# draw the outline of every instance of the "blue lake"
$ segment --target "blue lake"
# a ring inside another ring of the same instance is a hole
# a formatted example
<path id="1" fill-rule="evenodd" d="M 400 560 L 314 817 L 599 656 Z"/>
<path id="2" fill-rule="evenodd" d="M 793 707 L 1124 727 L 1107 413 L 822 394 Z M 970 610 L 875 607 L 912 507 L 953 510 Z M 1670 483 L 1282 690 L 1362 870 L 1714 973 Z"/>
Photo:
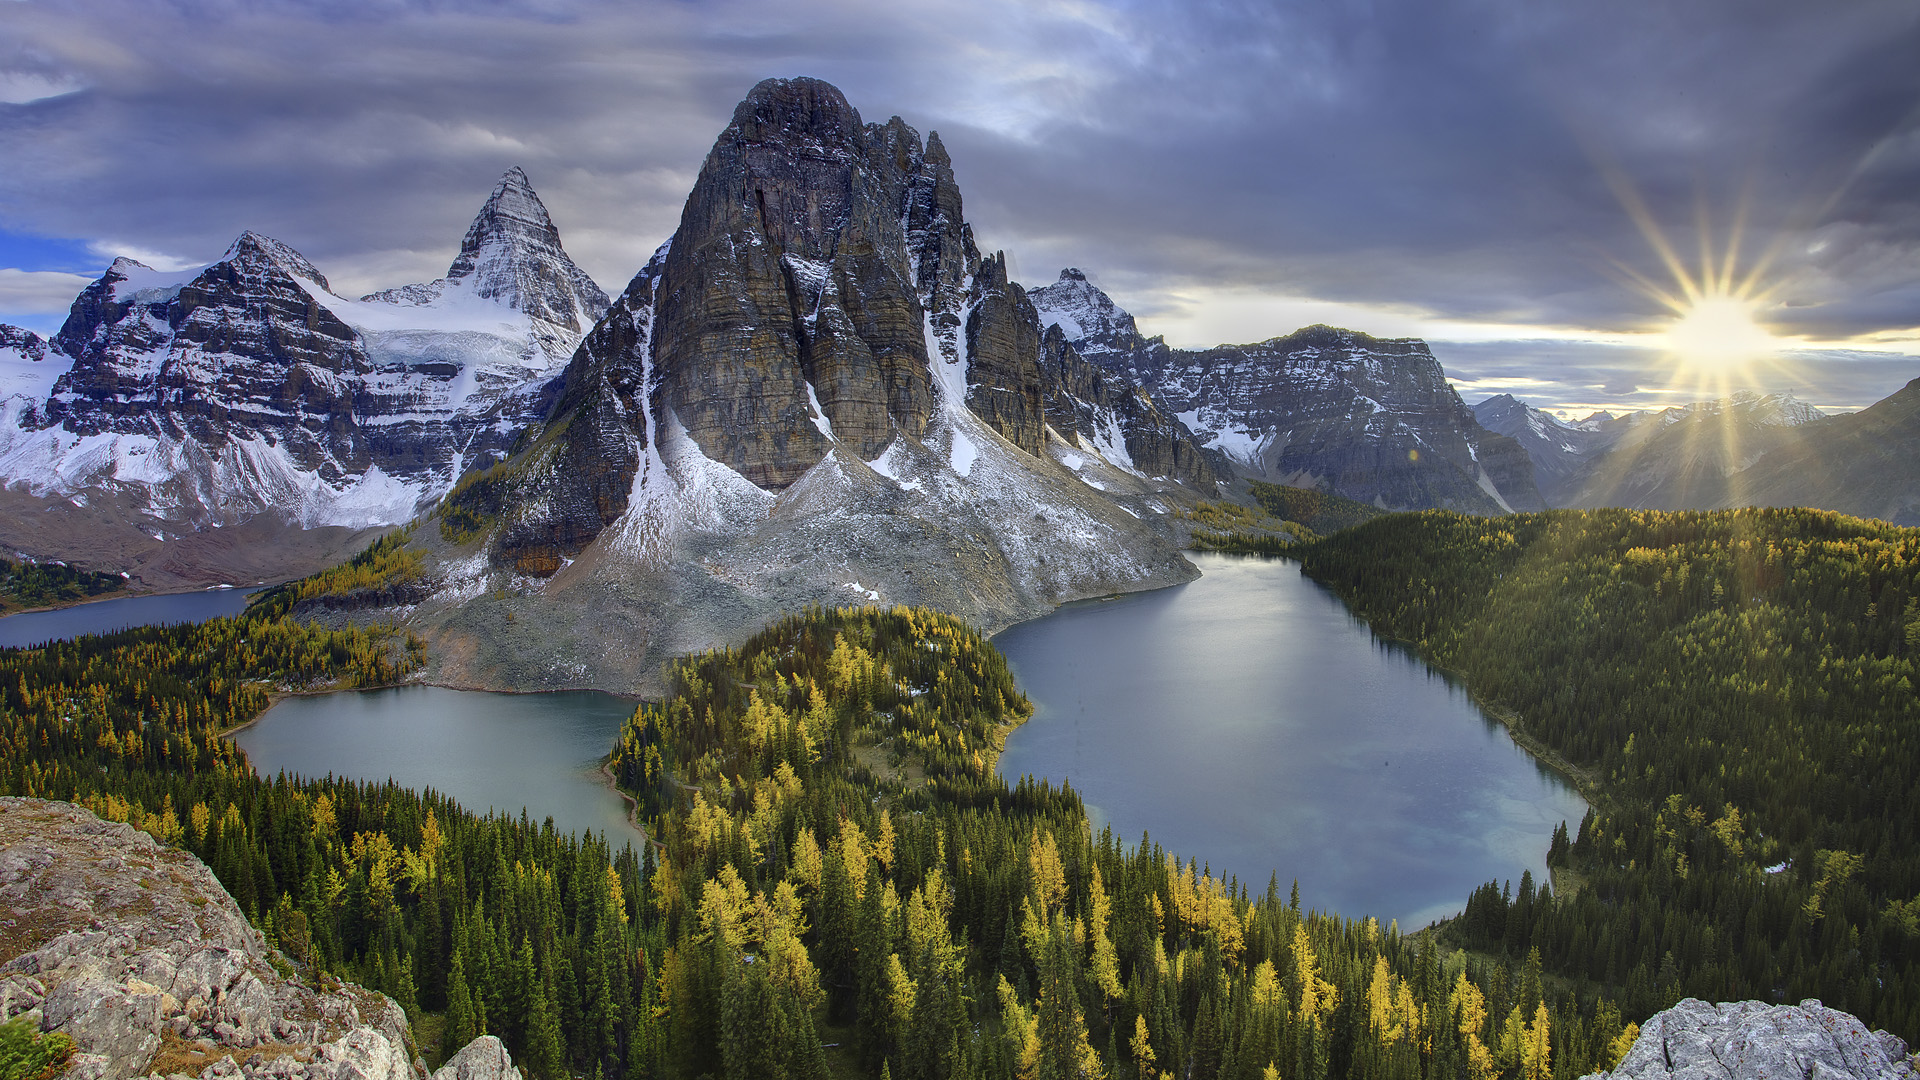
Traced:
<path id="1" fill-rule="evenodd" d="M 1120 840 L 1137 843 L 1142 833 L 1183 859 L 1192 857 L 1260 892 L 1275 873 L 1283 891 L 1297 878 L 1303 905 L 1353 916 L 1371 914 L 1410 929 L 1461 910 L 1471 890 L 1488 880 L 1517 880 L 1528 869 L 1541 881 L 1552 828 L 1563 820 L 1576 826 L 1587 806 L 1567 784 L 1524 752 L 1456 686 L 1400 647 L 1383 644 L 1330 593 L 1303 576 L 1294 562 L 1192 553 L 1204 577 L 1176 588 L 1068 606 L 1048 617 L 1016 626 L 995 637 L 1036 708 L 1035 717 L 1010 737 L 999 770 L 1009 781 L 1026 773 L 1072 784 L 1088 803 L 1096 828 L 1110 824 Z"/>
<path id="2" fill-rule="evenodd" d="M 536 823 L 550 816 L 562 831 L 594 830 L 608 835 L 616 849 L 642 835 L 628 823 L 623 800 L 600 779 L 599 766 L 635 703 L 613 695 L 587 691 L 530 694 L 501 694 L 416 686 L 283 699 L 234 737 L 259 774 L 270 777 L 281 771 L 315 777 L 331 775 L 371 781 L 393 780 L 412 789 L 434 788 L 477 813 L 492 809 L 516 816 L 524 809 Z"/>
<path id="3" fill-rule="evenodd" d="M 56 610 L 24 613 L 0 618 L 0 647 L 25 647 L 92 634 L 102 634 L 137 626 L 203 622 L 218 617 L 238 614 L 258 588 L 227 588 L 185 593 L 142 595 L 90 602 Z"/>

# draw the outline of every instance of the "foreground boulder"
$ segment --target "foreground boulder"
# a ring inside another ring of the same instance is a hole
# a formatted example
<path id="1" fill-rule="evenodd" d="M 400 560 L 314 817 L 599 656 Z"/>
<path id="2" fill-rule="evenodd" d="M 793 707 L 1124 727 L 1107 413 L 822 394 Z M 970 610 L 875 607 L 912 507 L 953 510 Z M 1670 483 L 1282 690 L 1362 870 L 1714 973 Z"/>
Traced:
<path id="1" fill-rule="evenodd" d="M 1755 1001 L 1714 1004 L 1688 998 L 1647 1020 L 1631 1050 L 1612 1073 L 1593 1074 L 1618 1080 L 1662 1080 L 1667 1077 L 1708 1080 L 1913 1080 L 1920 1075 L 1904 1041 L 1886 1031 L 1871 1031 L 1853 1015 L 1826 1007 L 1813 998 L 1794 1006 L 1771 1006 Z"/>
<path id="2" fill-rule="evenodd" d="M 0 1021 L 24 1013 L 45 1032 L 63 1032 L 77 1043 L 66 1076 L 88 1080 L 134 1076 L 263 1077 L 311 1080 L 413 1080 L 425 1074 L 410 1051 L 407 1016 L 391 998 L 324 976 L 310 982 L 282 975 L 276 956 L 203 862 L 127 825 L 108 822 L 73 804 L 7 797 L 0 804 Z M 440 1080 L 519 1080 L 499 1040 L 483 1037 L 461 1051 L 435 1076 Z"/>

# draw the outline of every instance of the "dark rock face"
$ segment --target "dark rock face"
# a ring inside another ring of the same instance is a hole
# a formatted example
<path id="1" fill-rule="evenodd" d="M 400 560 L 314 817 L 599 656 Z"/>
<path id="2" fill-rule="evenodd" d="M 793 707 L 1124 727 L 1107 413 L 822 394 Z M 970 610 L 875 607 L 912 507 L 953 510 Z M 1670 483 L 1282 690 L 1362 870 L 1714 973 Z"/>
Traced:
<path id="1" fill-rule="evenodd" d="M 553 420 L 533 450 L 517 461 L 518 476 L 505 476 L 495 483 L 484 477 L 470 479 L 449 496 L 449 506 L 467 508 L 484 517 L 505 515 L 505 525 L 494 543 L 492 559 L 526 575 L 550 576 L 626 511 L 634 479 L 650 441 L 646 380 L 654 306 L 654 286 L 664 260 L 664 250 L 639 274 L 584 341 L 554 389 Z"/>
<path id="2" fill-rule="evenodd" d="M 1803 1077 L 1818 1080 L 1913 1080 L 1920 1075 L 1903 1040 L 1885 1031 L 1871 1031 L 1854 1015 L 1825 1007 L 1813 998 L 1791 1006 L 1749 1001 L 1714 1004 L 1690 998 L 1649 1018 L 1628 1054 L 1612 1072 L 1595 1074 L 1588 1079 L 1611 1077 L 1615 1080 L 1666 1080 L 1677 1076 L 1701 1080 L 1771 1080 L 1782 1077 Z"/>
<path id="3" fill-rule="evenodd" d="M 897 439 L 924 440 L 941 407 L 969 410 L 1017 448 L 1042 459 L 1051 399 L 1065 418 L 1078 405 L 1126 411 L 1125 427 L 1159 476 L 1210 477 L 1195 446 L 1175 447 L 1184 432 L 1110 376 L 1076 394 L 1047 382 L 1038 314 L 999 256 L 981 258 L 965 221 L 949 158 L 936 134 L 925 141 L 900 119 L 866 125 L 837 89 L 816 79 L 763 81 L 743 101 L 706 159 L 673 239 L 636 278 L 570 362 L 537 449 L 520 458 L 517 503 L 491 549 L 495 564 L 548 574 L 578 554 L 627 509 L 645 453 L 668 424 L 683 429 L 703 453 L 765 491 L 785 491 L 836 449 L 864 462 L 877 460 Z"/>
<path id="4" fill-rule="evenodd" d="M 1181 351 L 1140 336 L 1131 318 L 1076 270 L 1067 270 L 1055 284 L 1034 294 L 1044 320 L 1058 328 L 1084 357 L 1109 371 L 1123 375 L 1151 394 L 1162 413 L 1179 417 L 1204 446 L 1226 453 L 1237 469 L 1258 478 L 1319 488 L 1392 509 L 1448 508 L 1481 514 L 1544 508 L 1525 451 L 1513 441 L 1483 429 L 1452 388 L 1425 343 L 1415 340 L 1385 340 L 1321 325 L 1252 345 Z"/>
<path id="5" fill-rule="evenodd" d="M 925 142 L 899 118 L 866 126 L 837 89 L 815 79 L 763 81 L 742 103 L 705 162 L 661 272 L 656 342 L 661 407 L 671 410 L 706 453 L 764 488 L 778 490 L 795 481 L 837 443 L 864 460 L 879 456 L 897 435 L 924 437 L 943 384 L 1012 443 L 1037 456 L 1045 443 L 1038 318 L 1018 285 L 1008 281 L 1003 258 L 981 259 L 965 222 L 950 162 L 936 135 Z"/>
<path id="6" fill-rule="evenodd" d="M 663 408 L 671 409 L 705 453 L 763 487 L 783 488 L 819 461 L 837 437 L 862 458 L 878 456 L 898 429 L 913 437 L 924 433 L 933 405 L 915 263 L 908 261 L 906 211 L 910 186 L 929 187 L 920 140 L 903 123 L 867 127 L 837 89 L 813 79 L 764 81 L 742 103 L 703 165 L 663 268 L 656 348 Z M 832 426 L 832 438 L 814 420 L 818 414 Z"/>
<path id="7" fill-rule="evenodd" d="M 38 335 L 26 329 L 8 324 L 0 324 L 0 349 L 14 350 L 27 361 L 36 362 L 44 360 L 47 354 L 47 342 Z"/>
<path id="8" fill-rule="evenodd" d="M 1004 256 L 985 259 L 974 275 L 971 307 L 966 324 L 967 355 L 970 359 L 967 405 L 1016 446 L 1038 457 L 1042 452 L 1045 418 L 1043 411 L 1044 388 L 1038 361 L 1041 352 L 1038 317 L 1020 286 L 1007 279 Z"/>

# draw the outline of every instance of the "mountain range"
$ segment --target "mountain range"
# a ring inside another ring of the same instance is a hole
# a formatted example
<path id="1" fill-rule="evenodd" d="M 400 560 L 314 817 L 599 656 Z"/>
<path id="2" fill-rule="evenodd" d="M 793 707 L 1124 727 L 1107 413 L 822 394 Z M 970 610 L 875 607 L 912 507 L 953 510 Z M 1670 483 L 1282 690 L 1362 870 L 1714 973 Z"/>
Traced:
<path id="1" fill-rule="evenodd" d="M 1473 407 L 1482 425 L 1517 440 L 1531 458 L 1537 483 L 1551 505 L 1588 508 L 1610 506 L 1652 509 L 1716 509 L 1753 505 L 1814 507 L 1920 526 L 1920 379 L 1861 412 L 1828 416 L 1792 395 L 1746 392 L 1660 411 L 1616 416 L 1600 414 L 1572 424 L 1507 395 L 1492 396 Z"/>
<path id="2" fill-rule="evenodd" d="M 1075 599 L 1189 579 L 1179 510 L 1206 499 L 1246 497 L 1246 479 L 1319 489 L 1386 509 L 1443 508 L 1486 515 L 1558 505 L 1700 505 L 1752 495 L 1803 500 L 1860 488 L 1850 507 L 1912 512 L 1872 455 L 1911 454 L 1912 409 L 1891 400 L 1855 417 L 1822 418 L 1792 399 L 1741 398 L 1661 414 L 1566 423 L 1504 395 L 1468 409 L 1426 343 L 1316 325 L 1257 343 L 1182 350 L 1141 334 L 1134 319 L 1077 268 L 1030 292 L 976 242 L 944 144 L 898 118 L 867 124 L 836 88 L 814 79 L 764 81 L 743 100 L 702 165 L 675 233 L 612 299 L 567 256 L 556 226 L 522 170 L 510 169 L 483 202 L 444 277 L 348 299 L 291 246 L 250 231 L 206 266 L 167 273 L 121 258 L 83 292 L 52 339 L 0 326 L 0 546 L 132 575 L 147 588 L 282 579 L 315 571 L 401 524 L 411 573 L 404 587 L 311 601 L 316 618 L 398 618 L 436 643 L 433 679 L 474 686 L 651 688 L 662 659 L 741 636 L 783 610 L 849 602 L 928 604 L 993 629 Z"/>

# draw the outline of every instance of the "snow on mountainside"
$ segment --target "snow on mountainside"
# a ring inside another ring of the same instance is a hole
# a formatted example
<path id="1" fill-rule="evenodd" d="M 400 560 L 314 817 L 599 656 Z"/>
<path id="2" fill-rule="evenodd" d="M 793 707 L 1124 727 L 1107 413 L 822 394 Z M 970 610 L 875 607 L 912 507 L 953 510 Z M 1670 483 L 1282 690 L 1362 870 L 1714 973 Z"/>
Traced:
<path id="1" fill-rule="evenodd" d="M 127 526 L 159 543 L 260 518 L 292 528 L 370 528 L 402 523 L 449 488 L 467 466 L 502 456 L 520 430 L 544 414 L 542 392 L 607 303 L 604 295 L 567 259 L 544 209 L 517 168 L 503 179 L 482 209 L 446 278 L 357 300 L 337 296 L 320 270 L 284 242 L 247 231 L 216 263 L 168 274 L 122 258 L 82 294 L 42 359 L 26 367 L 21 347 L 7 346 L 5 426 L 0 428 L 0 481 L 9 496 L 82 506 L 112 504 Z M 42 544 L 44 536 L 22 538 L 0 527 L 0 542 Z M 61 372 L 50 382 L 34 368 Z"/>
<path id="2" fill-rule="evenodd" d="M 1054 284 L 1030 293 L 1043 321 L 1060 328 L 1081 356 L 1138 384 L 1162 411 L 1181 420 L 1203 446 L 1226 456 L 1239 471 L 1258 478 L 1322 489 L 1391 509 L 1442 507 L 1482 514 L 1543 507 L 1522 448 L 1482 427 L 1453 390 L 1424 342 L 1382 339 L 1319 325 L 1256 344 L 1199 350 L 1174 349 L 1140 335 L 1132 318 L 1077 270 L 1069 269 Z"/>

